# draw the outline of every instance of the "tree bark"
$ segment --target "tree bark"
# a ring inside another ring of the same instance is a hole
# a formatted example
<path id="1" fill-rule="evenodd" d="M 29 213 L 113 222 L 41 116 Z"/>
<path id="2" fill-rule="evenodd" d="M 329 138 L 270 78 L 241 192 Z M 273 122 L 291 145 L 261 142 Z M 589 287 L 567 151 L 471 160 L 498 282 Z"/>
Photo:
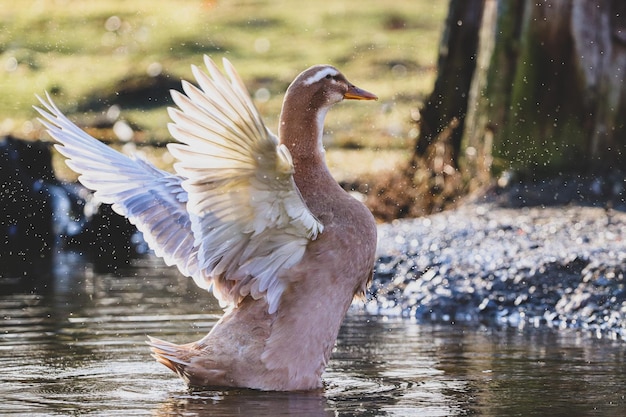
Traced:
<path id="1" fill-rule="evenodd" d="M 450 142 L 453 160 L 456 161 L 461 144 L 463 128 L 468 103 L 467 96 L 472 80 L 476 63 L 476 56 L 478 44 L 478 37 L 484 0 L 450 0 L 449 10 L 444 31 L 440 45 L 438 61 L 438 73 L 434 88 L 421 112 L 420 125 L 420 134 L 416 146 L 416 159 L 425 155 L 428 148 L 435 140 L 454 119 L 459 121 L 457 128 L 451 133 Z"/>
<path id="2" fill-rule="evenodd" d="M 462 194 L 492 182 L 493 176 L 508 171 L 529 179 L 543 179 L 564 174 L 603 175 L 619 170 L 626 171 L 626 0 L 450 0 L 449 12 L 440 47 L 437 77 L 433 91 L 421 111 L 420 132 L 412 157 L 405 169 L 380 181 L 374 189 L 381 219 L 424 214 L 453 203 Z"/>
<path id="3" fill-rule="evenodd" d="M 466 165 L 473 175 L 480 175 L 490 164 L 480 160 L 490 161 L 492 151 L 496 170 L 511 170 L 533 177 L 541 177 L 564 173 L 599 173 L 626 166 L 626 90 L 624 84 L 626 68 L 626 3 L 622 0 L 587 0 L 583 1 L 549 0 L 538 2 L 527 0 L 485 0 L 479 45 L 478 62 L 468 96 L 470 104 L 463 134 L 463 146 Z"/>

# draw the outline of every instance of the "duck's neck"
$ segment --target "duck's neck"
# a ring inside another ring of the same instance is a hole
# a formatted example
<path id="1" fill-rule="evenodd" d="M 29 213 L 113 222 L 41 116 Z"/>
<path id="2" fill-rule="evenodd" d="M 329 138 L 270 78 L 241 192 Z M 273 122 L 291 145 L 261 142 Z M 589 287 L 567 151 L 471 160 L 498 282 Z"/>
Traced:
<path id="1" fill-rule="evenodd" d="M 281 143 L 287 147 L 291 154 L 294 166 L 294 178 L 296 185 L 308 208 L 320 221 L 325 222 L 329 215 L 338 199 L 342 198 L 345 193 L 332 176 L 326 164 L 322 140 L 325 116 L 330 106 L 318 106 L 302 105 L 301 100 L 290 101 L 288 93 L 285 99 L 280 121 L 279 134 Z"/>
<path id="2" fill-rule="evenodd" d="M 280 119 L 279 134 L 281 143 L 285 145 L 289 150 L 292 156 L 297 174 L 305 175 L 311 170 L 320 170 L 327 171 L 323 146 L 322 141 L 324 122 L 328 107 L 315 109 L 308 106 L 295 105 L 298 103 L 290 103 L 289 96 L 284 101 Z"/>

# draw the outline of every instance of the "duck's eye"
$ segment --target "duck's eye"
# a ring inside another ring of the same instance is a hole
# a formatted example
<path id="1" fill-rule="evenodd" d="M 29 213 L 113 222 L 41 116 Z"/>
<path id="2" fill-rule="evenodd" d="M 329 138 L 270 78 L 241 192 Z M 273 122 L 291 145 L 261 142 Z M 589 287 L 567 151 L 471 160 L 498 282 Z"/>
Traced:
<path id="1" fill-rule="evenodd" d="M 333 77 L 329 74 L 328 74 L 324 77 L 327 79 L 331 79 Z"/>

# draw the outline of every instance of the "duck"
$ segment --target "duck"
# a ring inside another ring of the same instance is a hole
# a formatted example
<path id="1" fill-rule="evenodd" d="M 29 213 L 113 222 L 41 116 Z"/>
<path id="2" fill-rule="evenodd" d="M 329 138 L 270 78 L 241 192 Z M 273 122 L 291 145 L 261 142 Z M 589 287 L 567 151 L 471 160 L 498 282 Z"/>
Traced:
<path id="1" fill-rule="evenodd" d="M 226 387 L 274 391 L 323 390 L 322 376 L 336 342 L 340 326 L 354 298 L 364 294 L 373 274 L 377 236 L 376 223 L 369 209 L 339 186 L 326 165 L 323 142 L 324 122 L 328 109 L 344 100 L 377 100 L 377 96 L 352 84 L 332 65 L 315 65 L 298 74 L 285 93 L 276 137 L 265 125 L 237 71 L 225 58 L 222 71 L 210 57 L 204 56 L 205 69 L 191 66 L 196 84 L 182 80 L 182 91 L 170 91 L 175 107 L 168 108 L 170 133 L 175 140 L 166 146 L 175 160 L 172 173 L 158 168 L 139 154 L 125 155 L 83 132 L 60 111 L 46 91 L 45 98 L 38 96 L 40 120 L 69 167 L 79 174 L 79 181 L 99 199 L 136 226 L 155 254 L 215 296 L 226 312 L 202 340 L 180 345 L 147 336 L 152 356 L 193 388 Z"/>

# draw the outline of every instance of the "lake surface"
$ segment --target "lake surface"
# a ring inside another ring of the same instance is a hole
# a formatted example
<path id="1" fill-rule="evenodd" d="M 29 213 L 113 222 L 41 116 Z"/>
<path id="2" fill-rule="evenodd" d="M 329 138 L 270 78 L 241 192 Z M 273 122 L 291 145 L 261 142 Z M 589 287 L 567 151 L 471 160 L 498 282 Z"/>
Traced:
<path id="1" fill-rule="evenodd" d="M 327 387 L 319 393 L 272 393 L 243 390 L 188 391 L 176 375 L 150 357 L 145 335 L 151 335 L 178 343 L 193 341 L 205 335 L 222 313 L 213 297 L 195 288 L 193 282 L 152 258 L 141 259 L 114 273 L 102 272 L 73 253 L 63 253 L 53 263 L 50 280 L 37 284 L 35 290 L 4 278 L 0 291 L 0 415 L 191 416 L 622 416 L 626 415 L 626 344 L 572 332 L 542 330 L 492 329 L 454 325 L 420 324 L 409 320 L 368 315 L 356 309 L 350 311 L 342 328 L 337 346 L 324 377 Z"/>

